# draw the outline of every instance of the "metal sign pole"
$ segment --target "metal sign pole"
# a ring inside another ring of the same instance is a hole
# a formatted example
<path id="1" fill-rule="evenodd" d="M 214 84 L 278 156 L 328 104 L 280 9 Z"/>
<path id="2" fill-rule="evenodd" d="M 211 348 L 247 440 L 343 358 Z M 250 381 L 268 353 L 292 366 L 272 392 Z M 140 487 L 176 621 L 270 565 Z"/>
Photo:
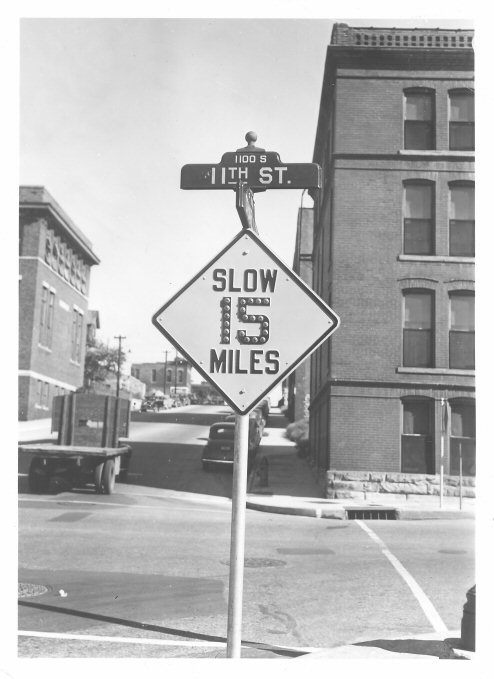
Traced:
<path id="1" fill-rule="evenodd" d="M 440 455 L 440 503 L 439 505 L 442 509 L 443 501 L 443 493 L 444 491 L 443 487 L 444 481 L 444 448 L 445 422 L 445 414 L 444 409 L 445 405 L 445 400 L 441 397 L 441 432 Z"/>
<path id="2" fill-rule="evenodd" d="M 240 658 L 241 638 L 242 608 L 244 558 L 246 502 L 248 454 L 249 414 L 241 415 L 237 414 L 235 424 L 232 508 L 229 589 L 227 639 L 227 658 Z"/>
<path id="3" fill-rule="evenodd" d="M 459 444 L 459 505 L 460 511 L 462 508 L 462 478 L 463 474 L 462 465 L 462 445 L 460 441 Z"/>
<path id="4" fill-rule="evenodd" d="M 245 541 L 245 526 L 248 460 L 249 428 L 249 414 L 237 414 L 235 421 L 233 482 L 232 493 L 232 508 L 229 585 L 227 636 L 227 658 L 241 658 L 241 641 L 244 561 Z M 251 228 L 257 231 L 255 224 L 255 211 L 252 193 L 248 187 L 241 182 L 236 187 L 236 196 L 237 210 L 243 224 L 244 228 Z"/>

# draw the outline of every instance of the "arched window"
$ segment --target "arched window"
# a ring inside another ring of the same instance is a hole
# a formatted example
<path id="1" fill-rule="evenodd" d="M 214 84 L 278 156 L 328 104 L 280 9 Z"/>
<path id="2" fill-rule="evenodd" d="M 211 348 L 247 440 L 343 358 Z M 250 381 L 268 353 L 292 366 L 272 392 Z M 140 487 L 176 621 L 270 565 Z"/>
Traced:
<path id="1" fill-rule="evenodd" d="M 450 256 L 458 256 L 471 257 L 475 256 L 475 188 L 473 182 L 451 182 L 449 186 L 449 252 Z"/>
<path id="2" fill-rule="evenodd" d="M 472 90 L 461 89 L 449 91 L 449 148 L 452 150 L 475 150 L 475 123 L 474 94 Z"/>
<path id="3" fill-rule="evenodd" d="M 401 469 L 403 473 L 414 473 L 433 474 L 435 469 L 433 440 L 434 426 L 434 400 L 425 398 L 405 398 L 402 402 L 402 426 L 401 449 Z"/>
<path id="4" fill-rule="evenodd" d="M 52 261 L 52 240 L 50 235 L 47 235 L 45 245 L 45 262 L 49 265 L 51 265 Z"/>
<path id="5" fill-rule="evenodd" d="M 404 148 L 422 150 L 431 149 L 435 149 L 435 94 L 434 90 L 422 88 L 405 90 L 404 131 Z"/>
<path id="6" fill-rule="evenodd" d="M 434 184 L 430 182 L 413 180 L 404 182 L 404 212 L 403 235 L 403 254 L 420 255 L 435 255 L 435 199 Z"/>
<path id="7" fill-rule="evenodd" d="M 462 474 L 468 476 L 474 476 L 476 472 L 476 433 L 475 410 L 475 401 L 472 399 L 454 399 L 450 401 L 451 415 L 450 438 L 450 474 L 455 475 L 459 475 L 461 466 Z"/>
<path id="8" fill-rule="evenodd" d="M 475 297 L 473 292 L 462 290 L 450 293 L 450 319 L 449 342 L 449 367 L 458 369 L 473 370 L 475 367 Z"/>
<path id="9" fill-rule="evenodd" d="M 403 367 L 434 367 L 433 335 L 434 303 L 434 294 L 431 290 L 415 289 L 403 290 Z"/>

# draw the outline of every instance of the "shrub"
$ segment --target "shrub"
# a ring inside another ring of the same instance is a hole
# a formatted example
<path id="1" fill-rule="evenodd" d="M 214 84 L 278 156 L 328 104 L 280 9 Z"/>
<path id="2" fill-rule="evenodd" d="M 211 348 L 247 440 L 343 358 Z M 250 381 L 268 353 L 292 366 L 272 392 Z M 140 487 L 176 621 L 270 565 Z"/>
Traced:
<path id="1" fill-rule="evenodd" d="M 305 418 L 289 424 L 286 429 L 286 435 L 288 439 L 294 442 L 298 445 L 304 445 L 304 442 L 307 443 L 309 438 L 309 422 L 307 418 Z"/>

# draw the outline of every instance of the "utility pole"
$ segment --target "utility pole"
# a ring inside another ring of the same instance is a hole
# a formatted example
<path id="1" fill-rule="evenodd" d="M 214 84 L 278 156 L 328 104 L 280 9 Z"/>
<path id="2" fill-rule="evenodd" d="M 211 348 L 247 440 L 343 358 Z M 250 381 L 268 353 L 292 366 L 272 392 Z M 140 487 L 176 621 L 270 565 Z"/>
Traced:
<path id="1" fill-rule="evenodd" d="M 168 355 L 168 350 L 164 351 L 165 355 L 164 374 L 164 395 L 166 398 L 166 389 L 167 375 Z"/>
<path id="2" fill-rule="evenodd" d="M 127 337 L 119 335 L 120 336 L 114 336 L 115 339 L 118 339 L 118 348 L 117 369 L 117 373 L 116 394 L 116 398 L 119 399 L 120 389 L 120 373 L 121 357 L 121 353 L 122 341 Z"/>
<path id="3" fill-rule="evenodd" d="M 175 374 L 174 381 L 175 385 L 174 390 L 175 393 L 174 394 L 175 400 L 177 397 L 177 371 L 178 357 L 178 353 L 176 350 L 175 363 Z"/>

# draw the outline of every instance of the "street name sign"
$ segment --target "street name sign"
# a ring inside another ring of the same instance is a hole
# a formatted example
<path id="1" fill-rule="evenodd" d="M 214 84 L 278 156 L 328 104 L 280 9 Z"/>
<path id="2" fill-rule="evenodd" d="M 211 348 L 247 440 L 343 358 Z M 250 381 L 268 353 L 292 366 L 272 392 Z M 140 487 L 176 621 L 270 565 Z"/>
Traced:
<path id="1" fill-rule="evenodd" d="M 277 152 L 268 152 L 254 148 L 246 147 L 235 152 L 228 152 L 224 153 L 219 164 L 188 164 L 183 166 L 181 172 L 181 189 L 236 189 L 239 182 L 243 182 L 254 191 L 262 191 L 266 189 L 305 189 L 321 187 L 321 169 L 319 165 L 314 163 L 283 163 Z"/>
<path id="2" fill-rule="evenodd" d="M 247 413 L 303 360 L 336 330 L 339 320 L 334 311 L 321 299 L 287 266 L 274 254 L 251 229 L 242 231 L 153 316 L 153 324 L 190 362 L 207 381 L 212 383 L 233 409 L 242 416 Z"/>

